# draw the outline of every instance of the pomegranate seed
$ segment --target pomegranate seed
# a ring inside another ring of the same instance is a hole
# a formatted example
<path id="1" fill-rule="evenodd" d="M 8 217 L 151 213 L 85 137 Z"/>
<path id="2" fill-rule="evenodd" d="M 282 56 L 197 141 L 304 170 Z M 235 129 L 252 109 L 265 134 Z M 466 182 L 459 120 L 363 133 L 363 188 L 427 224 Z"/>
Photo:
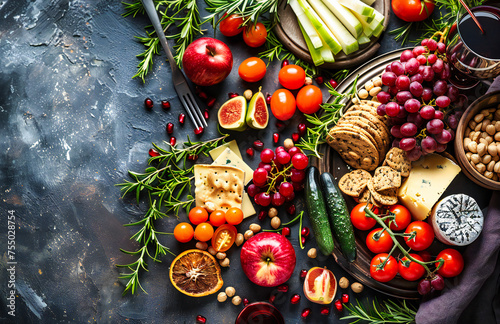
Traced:
<path id="1" fill-rule="evenodd" d="M 175 146 L 176 144 L 176 138 L 175 137 L 171 137 L 170 140 L 170 144 L 171 146 Z"/>
<path id="2" fill-rule="evenodd" d="M 204 132 L 204 128 L 201 126 L 200 126 L 194 130 L 194 133 L 197 135 L 202 134 Z"/>
<path id="3" fill-rule="evenodd" d="M 199 324 L 205 324 L 206 322 L 206 318 L 200 315 L 199 314 L 196 318 L 196 323 Z"/>
<path id="4" fill-rule="evenodd" d="M 145 108 L 149 110 L 152 109 L 154 104 L 152 99 L 150 98 L 146 98 L 144 102 L 145 106 Z"/>
<path id="5" fill-rule="evenodd" d="M 292 135 L 292 139 L 294 143 L 297 143 L 299 141 L 300 137 L 299 133 L 294 132 Z"/>
<path id="6" fill-rule="evenodd" d="M 207 102 L 207 106 L 210 108 L 212 108 L 214 106 L 216 99 L 217 98 L 212 98 L 214 97 L 210 98 Z"/>
<path id="7" fill-rule="evenodd" d="M 298 294 L 296 294 L 292 296 L 290 300 L 291 304 L 298 304 L 300 302 L 301 296 Z"/>
<path id="8" fill-rule="evenodd" d="M 328 316 L 330 314 L 330 310 L 329 307 L 322 307 L 320 313 L 322 315 Z"/>
<path id="9" fill-rule="evenodd" d="M 254 149 L 250 147 L 251 148 L 247 148 L 246 153 L 249 157 L 253 157 L 254 155 Z"/>
<path id="10" fill-rule="evenodd" d="M 243 305 L 246 306 L 248 305 L 249 301 L 247 298 L 244 298 L 243 301 Z"/>
<path id="11" fill-rule="evenodd" d="M 159 152 L 154 149 L 150 148 L 152 149 L 149 149 L 149 155 L 152 157 L 158 156 L 160 155 Z"/>
<path id="12" fill-rule="evenodd" d="M 309 228 L 307 227 L 303 227 L 301 231 L 301 236 L 307 238 L 309 236 L 310 232 Z"/>
<path id="13" fill-rule="evenodd" d="M 188 154 L 187 159 L 191 161 L 196 161 L 198 159 L 198 155 L 189 155 Z"/>
<path id="14" fill-rule="evenodd" d="M 202 91 L 201 90 L 198 94 L 198 95 L 201 99 L 206 100 L 208 97 L 206 93 Z"/>
<path id="15" fill-rule="evenodd" d="M 162 100 L 161 103 L 161 107 L 164 109 L 170 109 L 171 107 L 171 106 L 170 102 L 166 100 Z"/>
<path id="16" fill-rule="evenodd" d="M 300 272 L 300 277 L 301 279 L 305 279 L 306 276 L 308 271 L 304 269 L 303 268 Z"/>
<path id="17" fill-rule="evenodd" d="M 342 312 L 343 311 L 343 307 L 342 303 L 340 299 L 336 299 L 338 300 L 335 300 L 334 304 L 336 308 L 339 312 Z"/>
<path id="18" fill-rule="evenodd" d="M 185 115 L 184 113 L 180 113 L 179 116 L 179 122 L 182 126 L 184 124 L 185 120 Z"/>
<path id="19" fill-rule="evenodd" d="M 291 231 L 289 227 L 283 227 L 282 230 L 282 235 L 286 237 L 289 236 Z"/>
<path id="20" fill-rule="evenodd" d="M 174 130 L 174 124 L 172 123 L 168 123 L 166 127 L 166 130 L 168 134 L 172 134 Z"/>
<path id="21" fill-rule="evenodd" d="M 272 294 L 269 299 L 269 301 L 271 304 L 274 303 L 275 299 L 276 299 L 276 295 Z"/>
<path id="22" fill-rule="evenodd" d="M 306 238 L 305 237 L 301 237 L 301 242 L 303 246 L 306 242 Z"/>
<path id="23" fill-rule="evenodd" d="M 290 64 L 289 63 L 289 62 L 286 58 L 284 61 L 283 59 L 281 66 L 282 68 Z"/>
<path id="24" fill-rule="evenodd" d="M 269 93 L 266 97 L 266 104 L 269 105 L 271 104 L 271 99 L 272 97 Z"/>
<path id="25" fill-rule="evenodd" d="M 264 143 L 262 141 L 258 140 L 257 140 L 253 142 L 253 148 L 258 151 L 262 151 L 264 148 Z"/>
<path id="26" fill-rule="evenodd" d="M 306 125 L 303 123 L 299 123 L 297 127 L 299 135 L 302 137 L 303 136 L 306 134 Z"/>
<path id="27" fill-rule="evenodd" d="M 323 84 L 324 82 L 324 80 L 322 76 L 319 76 L 315 78 L 316 82 L 319 84 Z"/>
<path id="28" fill-rule="evenodd" d="M 329 83 L 330 83 L 331 86 L 335 89 L 338 85 L 338 84 L 334 79 L 330 79 Z"/>
<path id="29" fill-rule="evenodd" d="M 302 311 L 301 316 L 301 317 L 305 319 L 306 318 L 310 315 L 311 311 L 311 309 L 310 308 L 306 308 Z"/>
<path id="30" fill-rule="evenodd" d="M 205 109 L 204 113 L 204 117 L 205 119 L 209 119 L 209 113 L 208 109 Z"/>
<path id="31" fill-rule="evenodd" d="M 342 298 L 342 303 L 344 303 L 344 304 L 349 302 L 349 295 L 347 294 L 342 294 L 341 300 Z"/>
<path id="32" fill-rule="evenodd" d="M 280 135 L 277 133 L 273 133 L 273 140 L 274 144 L 277 144 L 279 141 Z"/>
<path id="33" fill-rule="evenodd" d="M 237 93 L 231 93 L 233 92 L 229 93 L 228 94 L 229 99 L 235 98 L 236 97 L 240 95 Z"/>
<path id="34" fill-rule="evenodd" d="M 296 208 L 294 204 L 290 204 L 287 208 L 287 213 L 291 215 L 294 215 L 296 211 Z"/>
<path id="35" fill-rule="evenodd" d="M 285 284 L 278 286 L 277 290 L 280 292 L 284 292 L 284 293 L 288 292 L 289 288 L 289 286 Z"/>
<path id="36" fill-rule="evenodd" d="M 275 125 L 277 128 L 278 132 L 279 132 L 283 131 L 286 126 L 284 122 L 280 121 L 277 121 L 275 124 Z"/>
<path id="37" fill-rule="evenodd" d="M 265 219 L 268 215 L 268 211 L 264 209 L 260 211 L 258 217 L 259 220 L 261 221 Z"/>

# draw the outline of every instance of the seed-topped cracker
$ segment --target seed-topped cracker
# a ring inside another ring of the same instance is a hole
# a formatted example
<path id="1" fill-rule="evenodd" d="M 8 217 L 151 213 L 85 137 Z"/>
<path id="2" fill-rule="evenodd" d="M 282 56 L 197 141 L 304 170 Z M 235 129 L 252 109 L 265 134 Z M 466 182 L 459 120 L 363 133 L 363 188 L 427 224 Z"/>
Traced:
<path id="1" fill-rule="evenodd" d="M 367 183 L 372 177 L 366 170 L 358 169 L 344 175 L 340 180 L 338 184 L 340 189 L 347 195 L 355 197 L 359 197 L 361 193 L 365 190 Z"/>
<path id="2" fill-rule="evenodd" d="M 411 163 L 407 157 L 407 153 L 403 150 L 399 148 L 393 147 L 388 152 L 385 159 L 384 163 L 393 169 L 399 171 L 403 177 L 408 177 L 410 173 L 411 169 Z"/>
<path id="3" fill-rule="evenodd" d="M 329 145 L 339 153 L 345 162 L 354 168 L 370 171 L 374 170 L 378 165 L 380 161 L 378 151 L 374 144 L 364 135 L 353 131 L 343 130 L 337 130 L 334 126 L 328 134 L 326 139 Z"/>
<path id="4" fill-rule="evenodd" d="M 374 178 L 368 181 L 367 186 L 367 187 L 371 194 L 373 200 L 383 205 L 393 205 L 397 203 L 398 201 L 397 195 L 397 191 L 394 187 L 394 189 L 389 189 L 383 192 L 381 192 L 377 191 L 374 187 Z"/>
<path id="5" fill-rule="evenodd" d="M 401 176 L 400 172 L 395 170 L 390 167 L 386 166 L 381 166 L 376 169 L 373 177 L 374 189 L 380 192 L 389 189 L 399 188 L 401 185 Z"/>

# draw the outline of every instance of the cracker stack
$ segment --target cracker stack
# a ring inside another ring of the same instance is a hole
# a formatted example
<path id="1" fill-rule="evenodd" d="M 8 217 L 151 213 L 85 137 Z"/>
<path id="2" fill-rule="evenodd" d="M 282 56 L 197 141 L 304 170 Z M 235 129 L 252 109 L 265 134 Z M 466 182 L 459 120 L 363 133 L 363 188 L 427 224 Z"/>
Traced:
<path id="1" fill-rule="evenodd" d="M 327 139 L 328 144 L 338 152 L 346 163 L 357 169 L 363 169 L 369 171 L 374 171 L 383 159 L 391 144 L 388 120 L 386 116 L 379 116 L 377 113 L 377 108 L 380 103 L 372 101 L 361 101 L 361 103 L 353 106 L 348 109 L 333 128 L 329 132 Z"/>

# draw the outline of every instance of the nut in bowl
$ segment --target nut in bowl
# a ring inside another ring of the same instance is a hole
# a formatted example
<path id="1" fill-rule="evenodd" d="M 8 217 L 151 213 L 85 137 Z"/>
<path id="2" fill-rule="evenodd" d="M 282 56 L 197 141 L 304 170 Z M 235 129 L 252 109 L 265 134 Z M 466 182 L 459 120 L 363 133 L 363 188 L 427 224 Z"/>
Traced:
<path id="1" fill-rule="evenodd" d="M 473 102 L 466 111 L 461 119 L 457 129 L 457 135 L 455 141 L 455 151 L 456 157 L 466 176 L 479 185 L 486 188 L 494 190 L 500 190 L 500 91 L 495 91 L 484 95 Z"/>

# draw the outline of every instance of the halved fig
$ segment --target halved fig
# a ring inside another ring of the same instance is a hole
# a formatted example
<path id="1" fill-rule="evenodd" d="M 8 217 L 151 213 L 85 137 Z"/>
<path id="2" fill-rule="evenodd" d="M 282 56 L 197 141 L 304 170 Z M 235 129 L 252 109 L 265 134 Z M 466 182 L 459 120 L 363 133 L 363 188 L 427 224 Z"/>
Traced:
<path id="1" fill-rule="evenodd" d="M 261 91 L 255 93 L 250 101 L 246 117 L 246 122 L 249 127 L 256 129 L 263 129 L 267 127 L 269 118 L 269 115 L 265 98 Z"/>
<path id="2" fill-rule="evenodd" d="M 247 107 L 247 103 L 246 99 L 242 96 L 237 96 L 227 101 L 219 108 L 218 115 L 218 119 L 220 126 L 226 129 L 238 131 L 242 131 L 246 129 L 247 125 L 245 121 Z"/>

